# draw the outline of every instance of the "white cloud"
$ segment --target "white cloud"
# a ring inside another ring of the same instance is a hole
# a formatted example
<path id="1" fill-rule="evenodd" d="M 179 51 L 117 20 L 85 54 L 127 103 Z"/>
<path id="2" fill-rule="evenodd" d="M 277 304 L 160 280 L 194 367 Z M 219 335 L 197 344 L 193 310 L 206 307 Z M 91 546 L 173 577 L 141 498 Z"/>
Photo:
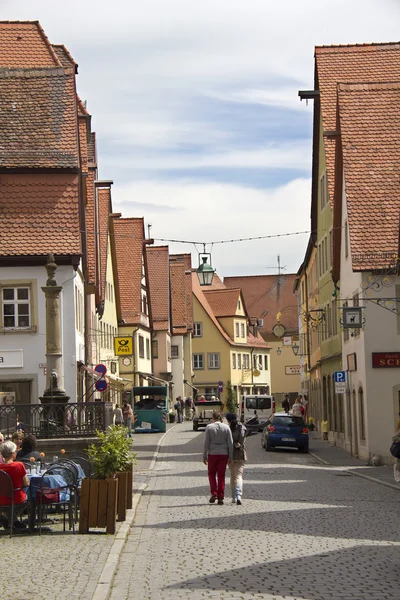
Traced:
<path id="1" fill-rule="evenodd" d="M 125 216 L 145 216 L 147 222 L 152 224 L 151 237 L 202 242 L 206 242 L 309 231 L 310 180 L 298 178 L 283 186 L 268 191 L 244 186 L 214 183 L 200 184 L 190 181 L 162 182 L 143 181 L 122 186 L 115 185 L 113 189 L 113 209 Z M 308 234 L 298 236 L 274 237 L 268 239 L 213 245 L 212 250 L 213 262 L 221 275 L 272 273 L 265 268 L 275 265 L 277 253 L 281 255 L 281 263 L 291 272 L 298 271 L 308 240 Z M 197 255 L 193 246 L 182 244 L 170 244 L 172 252 L 192 251 L 193 263 L 197 263 Z M 148 201 L 157 205 L 157 212 L 146 217 L 145 205 Z M 141 213 L 136 202 L 141 202 Z M 170 206 L 176 207 L 171 213 Z"/>

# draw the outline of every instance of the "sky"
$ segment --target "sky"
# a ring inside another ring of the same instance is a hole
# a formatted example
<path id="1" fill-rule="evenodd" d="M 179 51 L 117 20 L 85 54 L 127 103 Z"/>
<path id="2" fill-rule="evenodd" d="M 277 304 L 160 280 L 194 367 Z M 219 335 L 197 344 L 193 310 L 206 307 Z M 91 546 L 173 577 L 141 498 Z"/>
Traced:
<path id="1" fill-rule="evenodd" d="M 0 20 L 39 20 L 52 44 L 64 43 L 80 67 L 77 82 L 79 96 L 87 102 L 97 140 L 99 179 L 113 179 L 112 199 L 114 212 L 121 212 L 123 217 L 143 217 L 158 245 L 169 239 L 199 243 L 169 243 L 171 253 L 192 252 L 193 266 L 198 266 L 198 254 L 205 246 L 220 277 L 238 275 L 261 275 L 277 273 L 277 256 L 286 273 L 296 273 L 303 260 L 309 234 L 273 236 L 310 231 L 312 120 L 313 103 L 300 102 L 297 91 L 313 89 L 315 45 L 399 41 L 400 0 L 245 0 L 147 0 L 143 2 L 128 0 L 71 0 L 61 3 L 50 0 L 0 0 Z M 263 236 L 267 239 L 222 244 L 213 242 Z"/>

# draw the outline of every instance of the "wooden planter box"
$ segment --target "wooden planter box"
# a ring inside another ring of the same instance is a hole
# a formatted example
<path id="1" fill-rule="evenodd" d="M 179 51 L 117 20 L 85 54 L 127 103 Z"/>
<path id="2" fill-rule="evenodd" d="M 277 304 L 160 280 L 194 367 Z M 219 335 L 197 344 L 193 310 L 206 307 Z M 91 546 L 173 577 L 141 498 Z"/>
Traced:
<path id="1" fill-rule="evenodd" d="M 123 472 L 117 472 L 118 484 L 118 498 L 117 502 L 118 510 L 118 521 L 125 521 L 126 517 L 126 510 L 132 508 L 133 481 L 133 477 L 132 464 L 128 470 Z"/>
<path id="2" fill-rule="evenodd" d="M 116 529 L 118 487 L 119 479 L 114 479 L 102 480 L 96 479 L 84 478 L 82 481 L 80 501 L 79 533 L 88 533 L 90 528 L 106 528 L 107 533 L 114 534 Z"/>

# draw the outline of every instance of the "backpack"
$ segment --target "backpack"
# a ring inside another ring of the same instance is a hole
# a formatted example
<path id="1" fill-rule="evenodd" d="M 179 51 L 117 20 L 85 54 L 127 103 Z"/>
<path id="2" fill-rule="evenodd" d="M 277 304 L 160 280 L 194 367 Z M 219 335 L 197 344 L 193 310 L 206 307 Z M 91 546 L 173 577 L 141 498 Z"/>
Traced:
<path id="1" fill-rule="evenodd" d="M 390 448 L 390 452 L 395 458 L 400 459 L 400 441 L 393 441 Z"/>

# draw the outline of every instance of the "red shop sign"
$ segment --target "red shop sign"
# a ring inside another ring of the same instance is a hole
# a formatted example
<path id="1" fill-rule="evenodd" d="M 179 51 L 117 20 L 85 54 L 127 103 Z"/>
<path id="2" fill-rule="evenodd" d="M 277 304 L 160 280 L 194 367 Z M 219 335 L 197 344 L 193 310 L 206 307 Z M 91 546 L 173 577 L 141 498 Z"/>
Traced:
<path id="1" fill-rule="evenodd" d="M 372 353 L 372 368 L 400 368 L 400 352 L 386 352 L 382 353 Z"/>

